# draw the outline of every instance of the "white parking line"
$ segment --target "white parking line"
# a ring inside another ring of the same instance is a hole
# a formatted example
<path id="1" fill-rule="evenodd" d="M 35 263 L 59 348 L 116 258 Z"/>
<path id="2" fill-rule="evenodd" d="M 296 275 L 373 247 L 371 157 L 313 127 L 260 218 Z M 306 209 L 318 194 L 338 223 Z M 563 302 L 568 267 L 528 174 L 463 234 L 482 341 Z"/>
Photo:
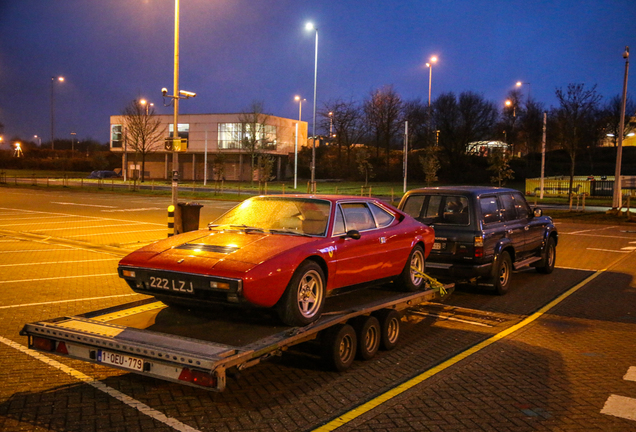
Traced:
<path id="1" fill-rule="evenodd" d="M 48 249 L 28 250 L 18 250 L 4 251 L 0 251 L 0 254 L 9 253 L 13 254 L 14 253 L 29 253 L 40 252 L 61 251 L 68 251 L 68 248 L 62 248 L 60 249 Z"/>
<path id="2" fill-rule="evenodd" d="M 79 260 L 60 261 L 52 262 L 38 262 L 30 263 L 8 264 L 1 264 L 0 267 L 28 266 L 39 265 L 49 265 L 60 264 L 79 263 L 92 262 L 107 261 L 111 261 L 120 260 L 120 258 L 107 258 L 105 259 Z"/>
<path id="3" fill-rule="evenodd" d="M 118 227 L 127 226 L 124 224 L 113 224 L 109 225 L 103 225 L 89 226 L 77 227 L 73 226 L 61 228 L 54 228 L 50 229 L 48 228 L 29 230 L 29 232 L 35 232 L 33 233 L 41 232 L 58 231 L 65 230 L 88 229 L 93 229 L 109 227 Z M 144 224 L 142 221 L 134 225 L 139 225 Z M 95 222 L 94 220 L 89 222 Z"/>
<path id="4" fill-rule="evenodd" d="M 135 208 L 125 209 L 105 210 L 101 210 L 101 212 L 126 212 L 141 211 L 145 211 L 164 210 L 161 208 L 155 207 L 152 207 L 148 208 Z"/>
<path id="5" fill-rule="evenodd" d="M 94 234 L 86 234 L 78 235 L 66 236 L 71 238 L 76 237 L 87 237 L 92 236 L 92 237 L 96 236 L 113 235 L 123 234 L 138 233 L 142 233 L 156 231 L 166 231 L 167 233 L 167 226 L 166 228 L 160 229 L 140 230 L 136 231 L 116 232 L 112 233 L 110 232 L 106 233 Z"/>
<path id="6" fill-rule="evenodd" d="M 32 282 L 51 280 L 71 279 L 76 278 L 96 277 L 105 276 L 110 276 L 117 275 L 117 273 L 110 273 L 106 274 L 96 274 L 86 275 L 64 276 L 60 276 L 48 278 L 27 279 L 19 280 L 14 280 L 0 281 L 0 284 L 2 284 Z"/>
<path id="7" fill-rule="evenodd" d="M 32 357 L 71 376 L 76 379 L 85 383 L 101 391 L 148 416 L 171 427 L 180 432 L 199 432 L 199 431 L 173 418 L 168 417 L 164 414 L 137 400 L 79 371 L 69 367 L 57 361 L 6 338 L 0 336 L 0 342 L 6 345 Z"/>
<path id="8" fill-rule="evenodd" d="M 588 250 L 601 251 L 605 252 L 624 253 L 628 253 L 632 251 L 630 250 L 614 250 L 598 248 L 585 248 Z"/>
<path id="9" fill-rule="evenodd" d="M 123 222 L 134 223 L 140 223 L 139 221 L 135 221 L 112 218 L 99 217 L 91 216 L 85 216 L 71 215 L 63 213 L 52 212 L 48 212 L 29 210 L 23 210 L 24 213 L 34 214 L 38 214 L 50 216 L 62 216 L 73 217 L 75 218 L 80 217 L 88 219 Z M 145 224 L 155 225 L 162 226 L 165 224 L 161 223 L 142 222 Z M 5 208 L 0 208 L 0 210 L 15 210 L 17 209 Z"/>
<path id="10" fill-rule="evenodd" d="M 121 297 L 138 296 L 143 294 L 131 293 L 133 294 L 126 294 L 116 295 L 97 297 L 85 298 L 65 300 L 52 301 L 46 302 L 30 303 L 26 304 L 12 305 L 0 306 L 0 310 L 3 309 L 7 309 L 16 308 L 38 306 L 52 304 L 68 303 L 75 302 L 87 301 L 98 300 Z"/>
<path id="11" fill-rule="evenodd" d="M 103 205 L 87 204 L 79 203 L 61 202 L 51 202 L 51 204 L 68 205 L 82 206 L 89 207 L 108 208 L 119 208 L 116 206 L 109 206 Z"/>
<path id="12" fill-rule="evenodd" d="M 601 413 L 631 420 L 636 420 L 636 399 L 612 394 L 607 400 L 601 412 Z"/>
<path id="13" fill-rule="evenodd" d="M 629 368 L 626 374 L 623 378 L 625 380 L 632 381 L 636 381 L 636 367 L 633 366 Z"/>

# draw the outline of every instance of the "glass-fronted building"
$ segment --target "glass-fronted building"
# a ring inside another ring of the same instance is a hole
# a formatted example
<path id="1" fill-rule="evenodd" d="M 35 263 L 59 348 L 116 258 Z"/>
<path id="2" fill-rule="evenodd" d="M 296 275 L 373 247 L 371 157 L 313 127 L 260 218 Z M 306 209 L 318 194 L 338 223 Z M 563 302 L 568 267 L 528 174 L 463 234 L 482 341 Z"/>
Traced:
<path id="1" fill-rule="evenodd" d="M 257 170 L 252 171 L 252 155 L 255 159 L 255 166 L 259 157 L 268 157 L 273 163 L 271 176 L 279 180 L 290 177 L 290 169 L 293 170 L 294 150 L 297 141 L 298 150 L 307 145 L 307 123 L 285 118 L 268 115 L 259 115 L 257 122 L 253 114 L 179 114 L 178 133 L 186 150 L 178 153 L 180 179 L 202 181 L 205 175 L 210 182 L 220 177 L 226 180 L 250 180 L 250 174 L 254 180 L 258 180 L 261 173 Z M 158 119 L 160 123 L 159 130 L 152 139 L 142 144 L 135 143 L 135 135 L 126 124 L 125 116 L 118 115 L 110 117 L 110 150 L 122 154 L 122 172 L 128 167 L 127 175 L 131 178 L 139 176 L 142 168 L 142 152 L 145 153 L 144 177 L 148 179 L 167 179 L 171 177 L 173 152 L 167 149 L 166 139 L 173 136 L 173 115 L 152 115 L 150 119 Z M 298 137 L 296 142 L 296 127 L 298 122 Z"/>

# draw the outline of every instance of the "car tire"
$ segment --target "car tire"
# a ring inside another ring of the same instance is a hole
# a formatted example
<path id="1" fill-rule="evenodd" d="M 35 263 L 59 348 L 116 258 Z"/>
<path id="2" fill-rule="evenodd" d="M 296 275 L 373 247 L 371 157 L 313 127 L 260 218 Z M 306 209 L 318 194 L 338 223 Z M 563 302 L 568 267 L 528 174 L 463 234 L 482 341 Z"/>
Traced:
<path id="1" fill-rule="evenodd" d="M 325 300 L 325 277 L 322 269 L 315 261 L 305 261 L 295 271 L 285 291 L 278 304 L 278 314 L 280 318 L 286 325 L 295 326 L 305 326 L 317 320 L 321 315 Z"/>
<path id="2" fill-rule="evenodd" d="M 491 281 L 497 294 L 502 295 L 506 294 L 508 291 L 510 286 L 512 273 L 512 262 L 509 253 L 504 251 L 496 258 L 492 273 Z"/>
<path id="3" fill-rule="evenodd" d="M 424 251 L 418 243 L 411 251 L 399 279 L 400 284 L 404 291 L 411 292 L 422 290 L 425 285 L 425 280 L 417 276 L 417 272 L 424 273 L 425 271 L 425 260 Z"/>
<path id="4" fill-rule="evenodd" d="M 549 274 L 553 272 L 555 266 L 556 256 L 556 246 L 555 241 L 553 237 L 549 237 L 540 264 L 536 267 L 536 271 L 543 274 Z"/>
<path id="5" fill-rule="evenodd" d="M 379 322 L 377 318 L 373 316 L 362 316 L 354 319 L 351 323 L 352 327 L 355 329 L 357 338 L 357 358 L 361 360 L 368 360 L 374 357 L 379 349 L 381 336 L 381 331 Z"/>
<path id="6" fill-rule="evenodd" d="M 390 309 L 382 309 L 372 314 L 377 318 L 380 325 L 380 347 L 382 350 L 389 351 L 396 347 L 400 336 L 400 326 L 401 316 L 396 310 Z"/>
<path id="7" fill-rule="evenodd" d="M 357 347 L 357 339 L 355 330 L 350 324 L 337 324 L 325 330 L 322 336 L 322 358 L 330 368 L 340 372 L 344 371 L 349 368 L 355 359 Z"/>

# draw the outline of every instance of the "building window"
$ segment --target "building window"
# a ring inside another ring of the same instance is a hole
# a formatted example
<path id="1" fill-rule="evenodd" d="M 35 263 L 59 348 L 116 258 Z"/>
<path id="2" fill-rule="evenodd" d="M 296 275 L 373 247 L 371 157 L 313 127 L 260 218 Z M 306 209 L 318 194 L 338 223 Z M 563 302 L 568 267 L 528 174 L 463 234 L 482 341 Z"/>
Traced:
<path id="1" fill-rule="evenodd" d="M 241 149 L 242 131 L 242 123 L 218 123 L 218 149 Z"/>
<path id="2" fill-rule="evenodd" d="M 189 124 L 178 124 L 178 135 L 180 138 L 184 138 L 188 139 L 189 137 Z M 169 124 L 169 137 L 173 137 L 174 124 L 170 123 L 172 124 Z"/>
<path id="3" fill-rule="evenodd" d="M 122 125 L 120 124 L 115 124 L 111 125 L 111 148 L 122 148 L 123 138 L 122 129 Z"/>
<path id="4" fill-rule="evenodd" d="M 256 138 L 259 142 L 259 149 L 275 150 L 277 143 L 277 128 L 273 125 L 268 125 L 258 124 L 253 132 L 253 124 L 249 123 L 218 123 L 218 149 L 242 149 L 242 140 Z"/>

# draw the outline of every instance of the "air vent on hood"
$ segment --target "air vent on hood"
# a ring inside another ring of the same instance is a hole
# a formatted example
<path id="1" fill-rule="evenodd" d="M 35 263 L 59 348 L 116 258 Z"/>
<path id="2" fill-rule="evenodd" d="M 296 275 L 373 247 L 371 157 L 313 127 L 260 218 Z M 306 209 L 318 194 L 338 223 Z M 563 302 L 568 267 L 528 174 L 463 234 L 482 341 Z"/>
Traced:
<path id="1" fill-rule="evenodd" d="M 239 248 L 235 246 L 224 246 L 204 244 L 186 243 L 176 247 L 176 249 L 180 249 L 198 251 L 214 252 L 219 253 L 229 254 L 238 250 Z"/>

